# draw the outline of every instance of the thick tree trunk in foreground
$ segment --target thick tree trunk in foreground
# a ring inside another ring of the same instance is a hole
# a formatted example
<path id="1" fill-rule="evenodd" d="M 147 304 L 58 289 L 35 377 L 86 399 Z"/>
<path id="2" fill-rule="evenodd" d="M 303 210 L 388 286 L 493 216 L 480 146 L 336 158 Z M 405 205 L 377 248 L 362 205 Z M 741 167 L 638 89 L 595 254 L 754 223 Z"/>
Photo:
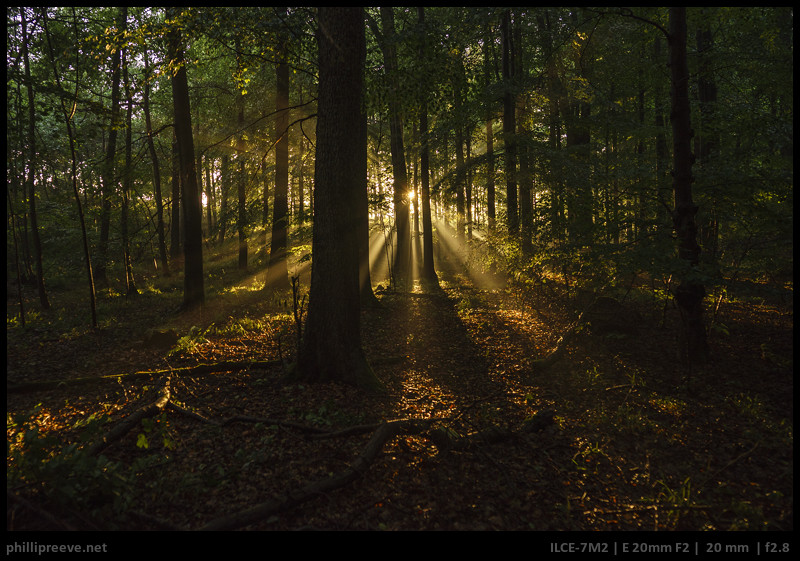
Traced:
<path id="1" fill-rule="evenodd" d="M 314 198 L 313 255 L 309 306 L 305 333 L 298 356 L 295 375 L 298 379 L 309 381 L 339 381 L 373 389 L 382 388 L 367 362 L 361 346 L 358 238 L 358 203 L 364 174 L 362 153 L 366 148 L 362 127 L 362 106 L 365 54 L 364 14 L 362 8 L 331 8 L 321 7 L 318 14 L 319 72 L 319 90 Z"/>
<path id="2" fill-rule="evenodd" d="M 702 284 L 692 279 L 692 272 L 699 263 L 701 249 L 697 241 L 697 228 L 695 217 L 698 210 L 692 199 L 692 167 L 694 156 L 691 151 L 691 141 L 693 134 L 690 123 L 690 108 L 688 84 L 689 74 L 686 52 L 686 8 L 670 8 L 670 39 L 669 56 L 672 84 L 672 108 L 671 117 L 673 133 L 673 181 L 674 201 L 673 222 L 678 241 L 678 257 L 686 262 L 686 272 L 674 295 L 684 322 L 687 356 L 690 367 L 702 367 L 707 358 L 708 349 L 703 317 L 703 301 L 705 290 Z"/>

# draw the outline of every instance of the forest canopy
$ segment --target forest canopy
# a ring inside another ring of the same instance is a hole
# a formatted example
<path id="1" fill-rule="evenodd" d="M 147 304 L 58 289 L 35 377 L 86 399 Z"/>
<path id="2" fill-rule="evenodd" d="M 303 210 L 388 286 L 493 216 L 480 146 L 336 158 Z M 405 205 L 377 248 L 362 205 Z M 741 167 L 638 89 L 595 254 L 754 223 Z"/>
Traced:
<path id="1" fill-rule="evenodd" d="M 317 71 L 315 10 L 264 8 L 8 8 L 7 12 L 8 274 L 25 282 L 34 282 L 45 306 L 49 284 L 79 273 L 89 257 L 98 290 L 136 291 L 136 267 L 167 273 L 184 250 L 175 106 L 184 104 L 191 126 L 195 187 L 200 203 L 187 221 L 208 244 L 238 237 L 240 267 L 268 265 L 286 252 L 285 225 L 291 233 L 312 219 Z M 622 274 L 641 272 L 667 278 L 682 266 L 673 246 L 672 141 L 667 9 L 545 8 L 534 9 L 430 8 L 421 19 L 415 9 L 396 10 L 389 21 L 383 11 L 366 9 L 367 47 L 364 95 L 367 123 L 369 217 L 398 225 L 401 245 L 410 223 L 419 234 L 422 138 L 427 148 L 429 193 L 434 219 L 450 219 L 461 241 L 510 242 L 495 256 L 514 268 L 535 267 L 585 276 L 579 280 L 599 285 Z M 702 279 L 707 286 L 722 286 L 733 276 L 753 275 L 779 282 L 792 277 L 792 8 L 715 8 L 687 10 L 688 91 L 694 165 L 692 183 Z M 183 70 L 189 83 L 186 99 L 172 99 L 172 78 Z M 86 244 L 83 250 L 78 213 L 84 214 Z M 424 105 L 427 131 L 418 127 Z M 407 170 L 398 170 L 401 155 Z"/>

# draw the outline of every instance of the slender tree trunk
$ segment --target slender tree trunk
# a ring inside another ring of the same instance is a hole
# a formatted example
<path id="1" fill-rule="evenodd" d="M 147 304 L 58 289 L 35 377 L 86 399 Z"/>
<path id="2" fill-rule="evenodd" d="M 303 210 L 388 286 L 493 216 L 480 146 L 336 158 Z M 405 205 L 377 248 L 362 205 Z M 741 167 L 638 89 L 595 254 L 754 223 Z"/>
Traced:
<path id="1" fill-rule="evenodd" d="M 184 294 L 183 309 L 189 309 L 204 304 L 204 288 L 202 238 L 202 209 L 196 169 L 192 132 L 187 73 L 183 58 L 183 50 L 179 29 L 172 29 L 168 35 L 168 49 L 170 57 L 179 68 L 172 76 L 172 86 L 175 128 L 180 159 L 180 172 L 183 204 L 184 232 Z M 168 7 L 168 11 L 174 18 L 178 9 Z"/>
<path id="2" fill-rule="evenodd" d="M 465 151 L 465 187 L 464 191 L 465 205 L 465 218 L 467 233 L 467 239 L 471 241 L 473 234 L 473 197 L 472 180 L 471 131 L 469 126 L 464 129 L 465 139 L 464 137 Z"/>
<path id="3" fill-rule="evenodd" d="M 132 122 L 133 104 L 132 91 L 130 85 L 128 66 L 129 50 L 123 46 L 121 56 L 123 80 L 126 104 L 126 119 L 125 164 L 122 185 L 121 231 L 123 253 L 123 262 L 126 284 L 126 295 L 139 294 L 135 282 L 130 251 L 129 220 L 130 192 L 132 185 Z M 120 17 L 120 31 L 127 32 L 127 6 L 122 6 Z"/>
<path id="4" fill-rule="evenodd" d="M 36 283 L 41 307 L 46 310 L 51 307 L 46 293 L 43 269 L 41 243 L 38 224 L 38 217 L 36 207 L 35 180 L 36 156 L 35 112 L 33 83 L 31 77 L 29 62 L 27 27 L 25 8 L 20 8 L 21 19 L 22 49 L 24 70 L 28 95 L 29 115 L 29 123 L 28 140 L 30 148 L 30 154 L 27 164 L 28 172 L 26 177 L 29 212 L 32 236 L 34 258 L 36 269 Z"/>
<path id="5" fill-rule="evenodd" d="M 223 244 L 225 237 L 229 211 L 228 201 L 230 180 L 229 161 L 229 156 L 226 154 L 221 157 L 220 168 L 220 181 L 221 185 L 220 192 L 220 199 L 219 234 L 218 243 Z"/>
<path id="6" fill-rule="evenodd" d="M 697 140 L 698 148 L 697 153 L 699 167 L 703 176 L 713 175 L 713 166 L 718 154 L 719 144 L 719 135 L 714 130 L 715 108 L 717 100 L 717 88 L 711 58 L 714 46 L 713 37 L 710 28 L 706 27 L 697 31 L 696 39 L 699 62 L 698 79 L 698 97 L 700 113 L 700 133 Z M 704 181 L 706 190 L 710 191 L 711 199 L 710 207 L 705 218 L 700 225 L 699 232 L 705 252 L 705 259 L 713 263 L 716 259 L 718 240 L 718 222 L 716 214 L 716 188 Z M 712 8 L 701 8 L 704 15 Z"/>
<path id="7" fill-rule="evenodd" d="M 691 151 L 691 141 L 693 134 L 690 123 L 689 74 L 686 50 L 687 38 L 686 8 L 670 8 L 669 15 L 670 50 L 669 55 L 672 89 L 673 173 L 674 208 L 673 222 L 678 241 L 678 256 L 687 264 L 687 270 L 694 270 L 699 264 L 701 249 L 697 241 L 697 229 L 695 218 L 698 208 L 692 199 L 692 167 L 694 156 Z M 685 274 L 676 291 L 675 298 L 683 319 L 685 329 L 687 356 L 690 368 L 701 368 L 707 362 L 708 348 L 703 318 L 703 300 L 706 290 L 701 283 L 693 279 L 691 274 Z"/>
<path id="8" fill-rule="evenodd" d="M 267 282 L 265 286 L 280 290 L 289 289 L 289 282 L 287 256 L 288 207 L 289 171 L 288 153 L 289 93 L 289 69 L 286 59 L 285 43 L 281 51 L 276 69 L 276 113 L 275 128 L 276 144 L 275 149 L 276 167 L 272 233 Z"/>
<path id="9" fill-rule="evenodd" d="M 504 139 L 507 210 L 507 226 L 509 234 L 515 236 L 519 230 L 519 222 L 517 198 L 517 154 L 515 136 L 516 128 L 515 105 L 512 83 L 514 76 L 514 58 L 515 50 L 512 37 L 511 20 L 511 13 L 507 10 L 503 15 L 501 26 L 503 53 L 502 61 L 503 73 L 503 79 L 505 84 L 504 93 L 503 135 Z"/>
<path id="10" fill-rule="evenodd" d="M 121 49 L 114 49 L 112 56 L 110 124 L 106 158 L 102 175 L 101 204 L 101 226 L 96 263 L 96 280 L 104 285 L 108 283 L 107 273 L 108 249 L 110 230 L 111 198 L 115 195 L 116 187 L 116 154 L 119 123 L 120 119 L 120 85 L 121 63 Z M 123 7 L 119 10 L 116 24 L 118 31 L 123 25 Z"/>
<path id="11" fill-rule="evenodd" d="M 423 259 L 421 275 L 423 281 L 433 287 L 438 286 L 438 278 L 434 267 L 432 222 L 430 196 L 430 152 L 428 122 L 427 98 L 428 92 L 423 92 L 422 101 L 420 112 L 420 172 L 423 240 Z M 424 7 L 418 7 L 418 18 L 420 25 L 424 26 Z M 420 47 L 421 59 L 423 54 L 422 47 Z"/>
<path id="12" fill-rule="evenodd" d="M 661 88 L 657 87 L 654 90 L 654 100 L 655 114 L 654 123 L 656 130 L 655 142 L 656 162 L 656 191 L 657 200 L 661 203 L 660 208 L 665 210 L 659 215 L 665 226 L 669 224 L 669 217 L 666 211 L 668 207 L 668 191 L 670 191 L 669 178 L 669 159 L 666 135 L 666 129 L 664 117 L 665 110 Z M 655 65 L 659 66 L 667 64 L 662 54 L 662 39 L 658 34 L 655 38 L 653 56 Z"/>
<path id="13" fill-rule="evenodd" d="M 517 135 L 518 140 L 516 143 L 518 160 L 519 214 L 521 245 L 522 251 L 529 255 L 532 251 L 532 244 L 533 224 L 531 192 L 532 192 L 532 177 L 529 162 L 529 151 L 527 143 L 530 133 L 527 127 L 526 104 L 526 96 L 521 94 L 516 96 L 516 113 Z M 515 26 L 514 36 L 515 36 L 514 46 L 518 54 L 514 72 L 517 79 L 525 82 L 525 74 L 526 70 L 523 53 L 522 34 L 519 26 Z"/>
<path id="14" fill-rule="evenodd" d="M 149 99 L 150 95 L 150 74 L 148 50 L 145 48 L 144 57 L 144 79 L 143 106 L 147 136 L 148 148 L 153 164 L 153 183 L 156 206 L 157 222 L 157 232 L 159 252 L 162 268 L 162 273 L 165 277 L 170 275 L 169 264 L 166 247 L 163 201 L 161 186 L 161 177 L 159 160 L 154 141 L 151 119 Z"/>
<path id="15" fill-rule="evenodd" d="M 211 169 L 213 164 L 213 160 L 210 160 L 208 156 L 206 156 L 206 165 L 204 166 L 205 176 L 206 208 L 206 217 L 208 233 L 207 238 L 209 242 L 213 240 L 214 236 L 213 232 L 215 224 L 215 207 L 214 184 L 211 177 Z"/>
<path id="16" fill-rule="evenodd" d="M 394 43 L 396 39 L 395 34 L 393 7 L 380 7 L 383 35 L 378 39 L 383 52 L 386 74 L 390 84 L 394 84 L 392 91 L 396 93 L 389 96 L 390 143 L 394 185 L 393 201 L 394 205 L 396 238 L 396 247 L 394 271 L 396 283 L 402 287 L 408 284 L 410 272 L 410 222 L 408 194 L 408 177 L 405 159 L 405 152 L 403 134 L 403 124 L 401 112 L 401 101 L 396 92 L 399 92 L 397 51 Z"/>
<path id="17" fill-rule="evenodd" d="M 248 269 L 248 243 L 247 220 L 246 195 L 246 175 L 244 134 L 242 131 L 237 141 L 237 149 L 236 160 L 238 164 L 237 185 L 238 204 L 237 209 L 238 258 L 238 268 L 243 271 Z M 238 112 L 238 123 L 240 130 L 244 125 L 244 96 L 239 94 L 237 98 Z"/>
<path id="18" fill-rule="evenodd" d="M 489 233 L 494 233 L 496 224 L 495 197 L 495 169 L 494 154 L 493 131 L 493 116 L 491 102 L 486 105 L 487 107 L 485 127 L 487 167 L 486 176 L 486 186 L 488 227 Z M 486 84 L 492 83 L 492 70 L 490 46 L 491 36 L 491 31 L 488 24 L 484 36 L 483 53 L 484 73 Z"/>
<path id="19" fill-rule="evenodd" d="M 269 188 L 270 182 L 270 176 L 268 168 L 266 164 L 266 160 L 262 160 L 262 220 L 263 234 L 262 243 L 266 250 L 267 248 L 266 244 L 267 242 L 267 229 L 269 222 L 269 200 L 270 192 Z"/>
<path id="20" fill-rule="evenodd" d="M 362 108 L 359 126 L 359 145 L 363 145 L 363 149 L 358 154 L 358 183 L 356 191 L 358 234 L 359 282 L 360 292 L 360 302 L 362 307 L 376 306 L 378 300 L 373 291 L 370 271 L 369 238 L 370 233 L 368 187 L 368 133 L 366 112 Z"/>
<path id="21" fill-rule="evenodd" d="M 364 8 L 331 8 L 323 6 L 318 11 L 319 79 L 313 234 L 313 255 L 308 316 L 296 367 L 297 379 L 309 381 L 339 381 L 372 389 L 382 389 L 382 385 L 370 368 L 361 346 L 358 238 L 358 200 L 363 182 L 363 156 L 366 152 L 362 108 L 365 57 Z"/>
<path id="22" fill-rule="evenodd" d="M 182 236 L 181 211 L 181 177 L 180 156 L 178 147 L 177 136 L 173 127 L 172 153 L 171 164 L 172 164 L 171 195 L 170 242 L 170 255 L 173 260 L 180 257 L 183 253 L 181 245 Z"/>
<path id="23" fill-rule="evenodd" d="M 304 135 L 301 129 L 298 134 L 298 157 L 297 169 L 298 191 L 298 223 L 302 225 L 306 222 L 305 199 L 305 175 L 304 171 L 305 147 Z M 302 89 L 299 102 L 303 104 Z"/>
<path id="24" fill-rule="evenodd" d="M 465 173 L 464 142 L 463 125 L 461 121 L 462 92 L 461 91 L 461 76 L 457 75 L 454 87 L 454 110 L 457 121 L 454 128 L 456 160 L 455 186 L 456 202 L 456 230 L 458 243 L 463 247 L 465 240 Z"/>

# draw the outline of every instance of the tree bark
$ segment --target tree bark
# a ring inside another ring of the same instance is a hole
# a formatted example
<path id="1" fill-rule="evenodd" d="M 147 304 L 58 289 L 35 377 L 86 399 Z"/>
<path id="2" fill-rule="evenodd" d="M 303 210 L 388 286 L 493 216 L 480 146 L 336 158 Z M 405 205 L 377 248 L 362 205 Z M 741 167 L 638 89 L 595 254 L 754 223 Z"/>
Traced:
<path id="1" fill-rule="evenodd" d="M 675 298 L 683 319 L 688 363 L 691 368 L 703 366 L 707 359 L 708 349 L 703 317 L 703 301 L 705 290 L 703 284 L 694 279 L 692 274 L 699 263 L 701 249 L 697 241 L 697 229 L 695 218 L 698 208 L 692 199 L 692 165 L 695 158 L 691 151 L 691 140 L 694 134 L 690 123 L 689 74 L 686 50 L 687 39 L 686 8 L 669 8 L 669 52 L 672 92 L 672 107 L 671 116 L 673 136 L 673 183 L 674 201 L 673 224 L 678 240 L 678 256 L 686 265 L 684 274 L 676 291 Z"/>
<path id="2" fill-rule="evenodd" d="M 169 55 L 178 68 L 172 75 L 172 90 L 176 137 L 179 156 L 184 225 L 183 232 L 184 244 L 184 291 L 183 308 L 188 309 L 202 305 L 204 301 L 204 287 L 202 241 L 202 206 L 198 187 L 192 131 L 187 74 L 183 56 L 183 50 L 179 29 L 173 29 L 168 34 L 168 43 Z M 173 17 L 177 16 L 177 8 L 168 8 L 168 13 Z"/>
<path id="3" fill-rule="evenodd" d="M 229 156 L 226 154 L 221 157 L 220 164 L 220 209 L 218 225 L 219 232 L 218 243 L 223 244 L 227 229 L 227 224 L 229 212 L 229 205 L 228 200 L 229 196 L 230 172 Z"/>
<path id="4" fill-rule="evenodd" d="M 110 120 L 108 142 L 102 176 L 101 203 L 101 226 L 96 259 L 95 280 L 104 284 L 108 283 L 107 273 L 108 251 L 110 228 L 111 200 L 115 193 L 116 152 L 120 115 L 120 86 L 121 64 L 121 49 L 114 47 L 111 58 L 112 69 L 111 76 L 111 93 Z M 121 7 L 116 24 L 118 32 L 122 24 L 122 9 Z"/>
<path id="5" fill-rule="evenodd" d="M 511 23 L 511 13 L 507 10 L 503 15 L 501 27 L 503 51 L 502 62 L 504 89 L 503 135 L 504 139 L 507 210 L 507 217 L 506 221 L 509 234 L 515 236 L 519 230 L 519 222 L 517 198 L 517 158 L 515 134 L 516 130 L 515 103 L 512 82 L 514 78 L 514 56 L 515 52 L 512 35 Z"/>
<path id="6" fill-rule="evenodd" d="M 527 127 L 526 107 L 527 101 L 526 96 L 520 94 L 516 96 L 516 121 L 518 141 L 516 143 L 518 162 L 519 214 L 521 248 L 524 253 L 528 254 L 532 252 L 533 218 L 532 211 L 532 174 L 530 168 L 529 150 L 527 144 L 530 133 Z M 515 40 L 515 48 L 518 54 L 516 59 L 515 72 L 517 79 L 524 82 L 525 64 L 523 55 L 524 51 L 522 44 L 522 34 L 520 29 L 517 25 L 514 32 Z"/>
<path id="7" fill-rule="evenodd" d="M 464 150 L 464 129 L 462 115 L 462 93 L 461 88 L 463 67 L 459 62 L 454 63 L 460 68 L 456 72 L 453 86 L 454 90 L 454 110 L 456 122 L 454 128 L 456 160 L 455 180 L 456 202 L 456 229 L 457 239 L 461 247 L 464 247 L 465 239 L 466 214 L 465 209 L 465 188 L 466 180 Z"/>
<path id="8" fill-rule="evenodd" d="M 420 110 L 420 174 L 423 238 L 423 259 L 421 275 L 423 281 L 432 286 L 438 286 L 438 278 L 435 270 L 433 254 L 432 220 L 430 198 L 430 181 L 429 156 L 430 152 L 428 124 L 427 92 L 423 92 L 422 103 Z M 424 7 L 418 7 L 418 15 L 419 23 L 424 26 Z M 423 54 L 421 46 L 421 59 Z"/>
<path id="9" fill-rule="evenodd" d="M 391 87 L 392 92 L 389 96 L 390 144 L 394 184 L 393 197 L 395 220 L 396 246 L 394 269 L 395 282 L 402 287 L 409 281 L 410 269 L 410 207 L 408 199 L 408 175 L 406 166 L 403 133 L 403 122 L 401 114 L 401 101 L 397 94 L 399 90 L 398 77 L 398 61 L 395 40 L 394 16 L 392 7 L 381 7 L 381 19 L 383 27 L 383 34 L 377 37 L 383 53 L 386 75 Z"/>
<path id="10" fill-rule="evenodd" d="M 238 269 L 243 271 L 247 270 L 248 264 L 248 244 L 246 194 L 246 176 L 245 147 L 241 132 L 237 143 L 237 148 L 236 161 L 238 165 L 237 184 L 237 217 L 238 253 Z M 239 107 L 238 118 L 238 122 L 240 129 L 244 124 L 244 117 L 243 96 L 239 95 L 237 99 L 237 104 Z"/>
<path id="11" fill-rule="evenodd" d="M 121 51 L 123 81 L 127 106 L 125 124 L 126 128 L 125 149 L 125 165 L 123 173 L 122 190 L 121 227 L 121 238 L 123 249 L 123 264 L 126 283 L 126 295 L 139 294 L 135 282 L 130 251 L 129 218 L 130 192 L 132 185 L 132 126 L 133 100 L 129 77 L 128 64 L 129 50 L 124 46 Z M 120 31 L 124 33 L 127 29 L 127 6 L 122 6 L 120 16 Z"/>
<path id="12" fill-rule="evenodd" d="M 169 264 L 166 247 L 163 201 L 162 193 L 160 167 L 159 160 L 154 141 L 150 111 L 150 105 L 149 101 L 150 93 L 150 72 L 148 50 L 145 48 L 144 57 L 144 79 L 143 106 L 147 136 L 148 148 L 153 164 L 153 184 L 157 215 L 157 231 L 159 254 L 162 266 L 162 273 L 165 277 L 170 275 Z"/>
<path id="13" fill-rule="evenodd" d="M 485 127 L 486 145 L 487 168 L 486 175 L 486 188 L 487 204 L 486 208 L 489 233 L 494 233 L 496 224 L 495 189 L 495 168 L 493 134 L 493 124 L 494 118 L 492 107 L 494 100 L 488 100 L 486 107 Z M 492 83 L 492 69 L 490 45 L 492 40 L 491 30 L 488 23 L 484 35 L 483 54 L 484 76 L 487 86 Z"/>
<path id="14" fill-rule="evenodd" d="M 182 237 L 181 212 L 181 189 L 180 166 L 180 158 L 175 130 L 173 127 L 173 134 L 171 150 L 171 165 L 172 169 L 171 188 L 171 205 L 170 228 L 170 255 L 173 260 L 182 256 L 181 241 Z"/>
<path id="15" fill-rule="evenodd" d="M 338 381 L 377 390 L 383 388 L 367 362 L 361 345 L 358 237 L 358 201 L 363 183 L 363 155 L 366 151 L 365 136 L 362 129 L 362 107 L 366 50 L 365 43 L 363 8 L 335 8 L 321 7 L 318 12 L 319 80 L 316 156 L 314 191 L 313 255 L 309 305 L 306 327 L 294 373 L 297 379 L 309 381 Z"/>
<path id="16" fill-rule="evenodd" d="M 717 98 L 717 89 L 711 57 L 713 53 L 714 44 L 712 31 L 708 26 L 697 30 L 696 39 L 699 62 L 698 77 L 698 96 L 700 115 L 700 133 L 697 140 L 698 147 L 697 154 L 701 175 L 712 175 L 714 162 L 718 154 L 719 146 L 719 135 L 714 129 L 714 123 Z M 707 189 L 711 191 L 711 200 L 707 215 L 699 227 L 699 235 L 705 250 L 705 260 L 713 263 L 716 259 L 718 240 L 718 222 L 716 210 L 715 196 L 716 188 L 706 182 Z M 713 8 L 702 8 L 703 16 L 709 16 L 706 12 Z"/>
<path id="17" fill-rule="evenodd" d="M 279 55 L 279 61 L 276 68 L 276 115 L 275 128 L 276 142 L 275 149 L 276 167 L 272 233 L 267 281 L 266 286 L 284 291 L 290 287 L 288 271 L 287 254 L 288 206 L 289 174 L 288 148 L 289 98 L 289 69 L 286 59 L 285 42 Z"/>

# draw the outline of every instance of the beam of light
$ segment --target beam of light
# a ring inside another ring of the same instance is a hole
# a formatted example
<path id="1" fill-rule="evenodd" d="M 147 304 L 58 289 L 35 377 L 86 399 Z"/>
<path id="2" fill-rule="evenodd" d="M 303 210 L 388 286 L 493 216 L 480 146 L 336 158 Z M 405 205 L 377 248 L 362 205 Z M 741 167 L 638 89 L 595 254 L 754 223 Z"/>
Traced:
<path id="1" fill-rule="evenodd" d="M 438 234 L 438 245 L 440 258 L 439 262 L 450 261 L 456 275 L 464 274 L 469 282 L 476 288 L 484 290 L 498 290 L 505 287 L 505 281 L 496 275 L 485 271 L 476 263 L 470 264 L 468 257 L 470 249 L 468 244 L 459 243 L 455 230 L 442 220 L 435 219 L 436 230 Z"/>
<path id="2" fill-rule="evenodd" d="M 418 282 L 420 278 L 420 266 L 422 257 L 421 236 L 417 236 L 412 231 L 411 236 L 411 245 L 410 249 L 411 253 L 411 276 L 410 280 L 412 284 L 412 292 L 417 292 Z"/>
<path id="3" fill-rule="evenodd" d="M 390 278 L 389 260 L 393 258 L 394 250 L 393 234 L 387 234 L 388 240 L 384 235 L 380 226 L 370 228 L 369 258 L 371 282 L 374 283 L 388 282 Z M 387 243 L 391 246 L 387 248 Z"/>

